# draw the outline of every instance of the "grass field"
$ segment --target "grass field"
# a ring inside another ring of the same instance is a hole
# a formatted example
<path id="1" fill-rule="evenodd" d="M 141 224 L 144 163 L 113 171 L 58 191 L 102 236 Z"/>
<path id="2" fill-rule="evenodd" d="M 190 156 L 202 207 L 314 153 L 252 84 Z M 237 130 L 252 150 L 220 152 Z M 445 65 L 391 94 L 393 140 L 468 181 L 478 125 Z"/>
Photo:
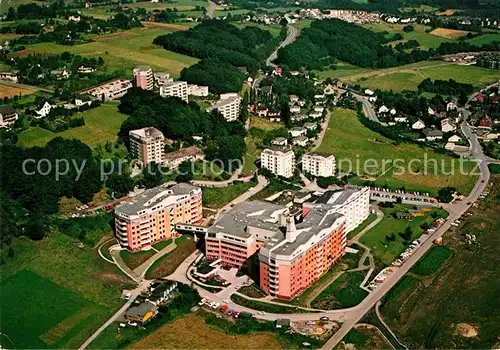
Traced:
<path id="1" fill-rule="evenodd" d="M 360 303 L 365 298 L 368 293 L 359 287 L 365 276 L 365 272 L 347 272 L 343 274 L 327 287 L 319 296 L 315 298 L 311 304 L 312 307 L 327 310 L 352 307 Z"/>
<path id="2" fill-rule="evenodd" d="M 168 27 L 154 28 L 137 28 L 122 32 L 100 36 L 93 36 L 94 42 L 78 45 L 70 46 L 60 45 L 52 43 L 42 43 L 31 45 L 28 48 L 37 52 L 60 53 L 67 51 L 86 56 L 102 56 L 108 70 L 117 69 L 123 69 L 130 73 L 135 65 L 145 64 L 150 66 L 154 69 L 168 71 L 173 77 L 178 77 L 182 69 L 198 62 L 196 58 L 168 51 L 159 46 L 151 44 L 155 37 L 188 27 L 168 24 Z"/>
<path id="3" fill-rule="evenodd" d="M 500 41 L 500 32 L 495 32 L 497 33 L 486 33 L 468 40 L 466 40 L 472 44 L 479 45 L 481 45 L 486 44 L 495 41 Z"/>
<path id="4" fill-rule="evenodd" d="M 387 31 L 389 36 L 399 33 L 404 37 L 403 41 L 414 40 L 418 41 L 421 48 L 426 49 L 433 48 L 437 48 L 440 44 L 444 42 L 448 42 L 452 41 L 451 39 L 438 36 L 428 33 L 425 31 L 431 28 L 423 25 L 413 25 L 414 29 L 412 32 L 404 32 L 402 28 L 406 25 L 400 24 L 392 24 L 384 22 L 380 22 L 378 23 L 366 24 L 362 26 L 376 32 L 382 32 Z"/>
<path id="5" fill-rule="evenodd" d="M 376 214 L 370 214 L 368 218 L 363 221 L 357 228 L 349 232 L 347 237 L 348 239 L 352 239 L 354 237 L 359 233 L 362 231 L 373 222 L 375 221 L 377 217 Z"/>
<path id="6" fill-rule="evenodd" d="M 257 148 L 257 144 L 262 143 L 262 139 L 256 136 L 248 135 L 245 140 L 246 142 L 247 150 L 244 158 L 244 162 L 243 173 L 248 174 L 256 169 L 255 162 L 260 157 L 261 149 Z M 261 130 L 268 131 L 275 130 L 283 127 L 283 123 L 271 122 L 266 119 L 257 117 L 250 117 L 250 128 L 256 128 Z"/>
<path id="7" fill-rule="evenodd" d="M 278 313 L 276 314 L 285 313 L 304 313 L 309 311 L 301 309 L 296 308 L 292 306 L 286 306 L 274 304 L 248 299 L 236 294 L 231 295 L 231 300 L 237 304 L 256 310 L 271 313 Z"/>
<path id="8" fill-rule="evenodd" d="M 203 206 L 206 207 L 216 209 L 221 208 L 228 203 L 250 189 L 250 188 L 255 186 L 255 184 L 252 180 L 248 182 L 243 182 L 230 185 L 226 187 L 220 188 L 214 188 L 202 187 L 203 195 Z"/>
<path id="9" fill-rule="evenodd" d="M 410 241 L 417 239 L 423 232 L 420 226 L 425 223 L 430 224 L 435 220 L 430 213 L 426 216 L 414 217 L 411 221 L 392 217 L 392 214 L 396 212 L 403 212 L 412 207 L 405 205 L 395 205 L 394 208 L 382 208 L 385 217 L 373 228 L 363 235 L 360 241 L 368 247 L 372 249 L 372 253 L 385 264 L 389 265 L 405 250 L 406 246 L 403 238 L 399 236 L 399 233 L 403 233 L 408 226 L 412 231 L 412 236 Z M 447 216 L 445 211 L 441 209 L 432 209 L 436 217 L 443 217 Z M 394 233 L 394 241 L 387 241 L 385 237 Z"/>
<path id="10" fill-rule="evenodd" d="M 473 216 L 465 220 L 457 232 L 450 231 L 443 236 L 444 245 L 454 251 L 443 268 L 436 273 L 425 278 L 425 283 L 419 285 L 414 278 L 406 275 L 402 281 L 407 285 L 402 288 L 400 283 L 388 294 L 382 310 L 386 321 L 402 342 L 409 348 L 490 348 L 498 346 L 498 331 L 500 327 L 500 305 L 498 296 L 500 283 L 500 257 L 498 253 L 498 232 L 500 232 L 500 222 L 497 217 L 500 210 L 500 180 L 497 176 L 494 180 L 494 185 L 488 198 L 479 208 L 473 210 Z M 464 234 L 471 233 L 476 235 L 478 243 L 470 245 L 466 243 Z M 463 328 L 471 330 L 469 335 L 463 332 Z"/>
<path id="11" fill-rule="evenodd" d="M 156 253 L 153 249 L 146 251 L 130 252 L 127 250 L 121 250 L 120 252 L 120 256 L 128 267 L 133 270 L 145 262 L 150 258 Z"/>
<path id="12" fill-rule="evenodd" d="M 120 295 L 121 289 L 128 286 L 129 281 L 116 271 L 116 267 L 103 261 L 92 247 L 77 248 L 75 240 L 62 233 L 53 232 L 41 241 L 32 242 L 26 239 L 16 239 L 12 242 L 16 257 L 10 258 L 0 268 L 2 295 L 1 302 L 1 333 L 6 336 L 1 339 L 2 347 L 17 348 L 77 348 L 96 329 L 108 319 L 121 305 Z"/>
<path id="13" fill-rule="evenodd" d="M 39 127 L 31 127 L 19 134 L 19 144 L 25 147 L 43 146 L 56 137 L 73 138 L 78 139 L 90 146 L 94 147 L 101 143 L 108 141 L 115 141 L 122 122 L 126 119 L 126 115 L 119 113 L 117 109 L 118 102 L 111 101 L 103 104 L 99 107 L 88 110 L 78 114 L 84 117 L 85 122 L 84 126 L 69 129 L 62 132 L 56 133 L 50 131 Z"/>
<path id="14" fill-rule="evenodd" d="M 25 95 L 32 94 L 37 91 L 34 90 L 23 88 L 18 87 L 10 86 L 0 83 L 0 98 L 3 98 L 2 99 L 6 97 L 11 98 L 15 96 Z"/>
<path id="15" fill-rule="evenodd" d="M 427 276 L 431 275 L 439 270 L 443 263 L 449 258 L 452 253 L 449 247 L 443 246 L 434 246 L 411 270 L 411 272 L 417 275 L 422 276 Z"/>
<path id="16" fill-rule="evenodd" d="M 176 239 L 177 247 L 172 251 L 164 256 L 153 263 L 146 273 L 146 278 L 151 279 L 163 277 L 167 276 L 173 273 L 188 256 L 195 251 L 196 245 L 193 239 L 189 236 L 182 236 Z"/>
<path id="17" fill-rule="evenodd" d="M 387 341 L 381 334 L 377 329 L 368 328 L 364 326 L 357 326 L 359 327 L 352 328 L 346 336 L 342 340 L 342 342 L 334 349 L 341 350 L 346 350 L 355 348 L 360 350 L 369 349 L 392 349 L 391 345 Z"/>
<path id="18" fill-rule="evenodd" d="M 253 27 L 257 27 L 263 30 L 268 31 L 269 31 L 272 36 L 274 37 L 278 37 L 281 32 L 282 28 L 283 27 L 278 24 L 272 24 L 268 25 L 252 22 L 245 22 L 241 23 L 232 23 L 236 26 L 240 28 L 251 26 Z"/>
<path id="19" fill-rule="evenodd" d="M 448 39 L 456 40 L 472 32 L 467 31 L 459 30 L 458 30 L 446 28 L 437 28 L 432 31 L 429 34 Z"/>
<path id="20" fill-rule="evenodd" d="M 280 343 L 277 340 L 275 335 L 271 333 L 261 333 L 246 335 L 241 335 L 227 334 L 220 330 L 206 324 L 202 317 L 192 315 L 179 318 L 172 322 L 165 325 L 132 346 L 135 349 L 158 349 L 162 348 L 175 349 L 255 349 L 281 349 Z"/>
<path id="21" fill-rule="evenodd" d="M 351 164 L 351 170 L 359 175 L 370 172 L 378 185 L 386 184 L 390 187 L 399 188 L 404 185 L 407 189 L 422 190 L 434 194 L 440 187 L 453 186 L 457 188 L 463 193 L 468 193 L 475 183 L 476 176 L 462 175 L 457 170 L 455 175 L 444 175 L 443 170 L 449 171 L 453 163 L 458 168 L 457 160 L 434 152 L 429 149 L 421 148 L 413 144 L 401 144 L 396 146 L 388 139 L 362 125 L 357 118 L 355 111 L 344 109 L 333 109 L 330 121 L 326 135 L 317 151 L 333 153 L 337 160 L 337 167 L 348 173 Z M 391 162 L 396 159 L 400 159 L 405 165 L 408 170 L 396 175 Z M 437 160 L 438 168 L 434 166 L 432 160 Z M 425 175 L 425 167 L 427 167 L 427 175 Z M 373 167 L 370 162 L 376 162 Z M 416 161 L 421 165 L 415 166 Z M 411 167 L 413 174 L 409 171 Z M 413 164 L 408 163 L 413 160 Z"/>

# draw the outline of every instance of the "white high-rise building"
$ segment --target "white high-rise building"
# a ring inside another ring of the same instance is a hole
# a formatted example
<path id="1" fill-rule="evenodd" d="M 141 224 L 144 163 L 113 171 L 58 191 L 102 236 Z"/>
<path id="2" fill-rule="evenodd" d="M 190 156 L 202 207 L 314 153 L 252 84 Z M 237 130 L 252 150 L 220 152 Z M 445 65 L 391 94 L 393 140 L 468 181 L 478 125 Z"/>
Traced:
<path id="1" fill-rule="evenodd" d="M 335 175 L 335 158 L 332 154 L 328 153 L 318 152 L 309 152 L 311 153 L 304 154 L 302 158 L 302 170 L 313 175 L 317 177 L 330 177 Z"/>
<path id="2" fill-rule="evenodd" d="M 207 110 L 209 111 L 215 109 L 228 121 L 233 121 L 237 119 L 239 115 L 239 111 L 241 102 L 241 97 L 236 93 L 227 93 L 222 95 L 221 93 L 219 101 L 211 108 Z"/>
<path id="3" fill-rule="evenodd" d="M 295 155 L 291 147 L 287 146 L 275 146 L 264 150 L 261 154 L 260 158 L 262 167 L 267 169 L 271 171 L 275 175 L 284 177 L 288 178 L 292 177 L 294 173 L 295 161 Z"/>
<path id="4" fill-rule="evenodd" d="M 183 81 L 175 81 L 166 84 L 162 86 L 160 86 L 160 96 L 164 97 L 169 96 L 178 97 L 185 101 L 186 102 L 188 102 L 188 86 L 187 82 Z"/>
<path id="5" fill-rule="evenodd" d="M 370 213 L 370 187 L 363 187 L 361 188 L 348 188 L 341 191 L 327 191 L 314 202 L 317 203 L 322 203 L 330 205 L 335 212 L 342 214 L 346 217 L 346 231 L 350 232 L 362 223 L 366 219 L 367 219 Z M 304 203 L 304 207 L 311 207 L 312 203 Z"/>
<path id="6" fill-rule="evenodd" d="M 142 129 L 132 130 L 129 132 L 130 148 L 132 153 L 136 159 L 140 160 L 143 164 L 147 164 L 153 162 L 160 164 L 164 162 L 164 136 L 161 131 L 151 127 L 147 127 Z"/>

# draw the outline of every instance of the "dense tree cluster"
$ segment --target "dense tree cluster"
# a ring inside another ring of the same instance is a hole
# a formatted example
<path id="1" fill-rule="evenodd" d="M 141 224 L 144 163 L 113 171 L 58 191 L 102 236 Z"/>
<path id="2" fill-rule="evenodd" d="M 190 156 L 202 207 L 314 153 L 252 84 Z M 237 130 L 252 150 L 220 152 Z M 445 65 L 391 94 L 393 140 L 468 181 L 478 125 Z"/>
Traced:
<path id="1" fill-rule="evenodd" d="M 385 33 L 377 33 L 354 24 L 335 19 L 312 22 L 311 26 L 301 32 L 301 36 L 292 44 L 284 47 L 279 50 L 277 62 L 287 65 L 291 69 L 297 70 L 304 68 L 311 70 L 320 70 L 334 63 L 337 59 L 360 67 L 383 68 L 412 63 L 428 59 L 435 56 L 461 52 L 494 51 L 500 50 L 500 42 L 494 42 L 477 46 L 465 41 L 444 42 L 436 49 L 423 50 L 417 49 L 418 42 L 412 41 L 405 44 L 397 45 L 394 49 L 385 43 L 399 39 L 398 37 L 386 38 Z M 404 50 L 414 48 L 409 52 Z"/>
<path id="2" fill-rule="evenodd" d="M 257 27 L 238 28 L 225 21 L 215 20 L 208 20 L 187 31 L 181 31 L 157 37 L 154 41 L 155 44 L 161 45 L 166 49 L 202 59 L 198 64 L 185 69 L 182 73 L 182 78 L 192 83 L 207 84 L 212 92 L 219 93 L 239 90 L 234 88 L 238 85 L 241 89 L 241 82 L 243 75 L 242 70 L 238 75 L 237 68 L 242 69 L 253 75 L 263 65 L 255 50 L 272 39 L 270 33 Z"/>
<path id="3" fill-rule="evenodd" d="M 336 19 L 313 21 L 311 27 L 302 31 L 301 35 L 297 41 L 279 50 L 278 62 L 288 65 L 292 69 L 321 69 L 338 59 L 358 66 L 380 68 L 394 66 L 413 62 L 428 58 L 432 54 L 426 51 L 414 50 L 409 53 L 397 51 L 385 44 L 389 41 L 382 33 L 377 33 L 354 24 Z"/>
<path id="4" fill-rule="evenodd" d="M 169 139 L 189 141 L 193 135 L 202 135 L 205 141 L 206 158 L 210 160 L 221 159 L 226 170 L 232 160 L 241 160 L 246 150 L 244 139 L 246 132 L 244 125 L 240 121 L 228 122 L 220 115 L 216 113 L 207 113 L 194 102 L 188 104 L 176 97 L 169 97 L 163 98 L 153 92 L 140 89 L 132 89 L 122 98 L 119 107 L 120 112 L 131 115 L 123 123 L 119 132 L 119 137 L 127 144 L 130 130 L 151 126 L 158 129 Z"/>
<path id="5" fill-rule="evenodd" d="M 468 84 L 460 83 L 452 79 L 446 80 L 434 80 L 434 81 L 428 78 L 421 82 L 418 86 L 419 91 L 428 92 L 442 95 L 447 96 L 453 96 L 459 98 L 459 103 L 464 104 L 467 100 L 468 96 L 473 92 L 474 88 L 472 84 Z"/>

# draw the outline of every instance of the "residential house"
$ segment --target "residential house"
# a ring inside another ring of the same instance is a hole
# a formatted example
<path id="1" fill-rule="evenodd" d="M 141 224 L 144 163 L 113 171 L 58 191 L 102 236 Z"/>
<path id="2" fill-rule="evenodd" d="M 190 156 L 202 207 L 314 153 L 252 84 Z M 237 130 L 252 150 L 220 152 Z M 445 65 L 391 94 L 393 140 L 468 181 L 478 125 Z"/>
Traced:
<path id="1" fill-rule="evenodd" d="M 43 105 L 41 105 L 41 107 L 37 109 L 35 109 L 35 115 L 34 117 L 38 119 L 43 118 L 49 115 L 51 110 L 54 106 L 52 106 L 49 102 L 45 101 Z"/>
<path id="2" fill-rule="evenodd" d="M 281 146 L 286 146 L 288 143 L 287 139 L 283 137 L 278 137 L 274 139 L 271 142 L 272 145 Z"/>
<path id="3" fill-rule="evenodd" d="M 272 72 L 272 75 L 281 76 L 283 72 L 282 68 L 278 66 L 275 66 Z"/>
<path id="4" fill-rule="evenodd" d="M 9 127 L 15 123 L 18 119 L 18 113 L 11 106 L 7 105 L 0 105 L 0 127 Z"/>
<path id="5" fill-rule="evenodd" d="M 369 89 L 365 89 L 364 94 L 368 96 L 372 96 L 374 95 L 374 91 L 373 91 Z"/>
<path id="6" fill-rule="evenodd" d="M 450 111 L 456 110 L 458 107 L 455 101 L 453 100 L 449 101 L 447 101 L 446 106 L 446 110 L 447 112 Z"/>
<path id="7" fill-rule="evenodd" d="M 315 119 L 320 118 L 323 116 L 323 113 L 319 112 L 312 112 L 314 113 L 310 113 L 309 116 L 310 117 Z"/>
<path id="8" fill-rule="evenodd" d="M 131 322 L 137 322 L 142 324 L 146 323 L 156 316 L 158 312 L 158 306 L 150 302 L 145 302 L 135 307 L 129 308 L 125 313 L 125 319 Z"/>
<path id="9" fill-rule="evenodd" d="M 156 305 L 162 304 L 163 303 L 172 297 L 178 286 L 177 282 L 173 281 L 170 281 L 162 283 L 157 287 L 155 288 L 151 291 L 151 294 L 148 300 Z"/>
<path id="10" fill-rule="evenodd" d="M 77 70 L 78 73 L 83 74 L 88 74 L 92 73 L 96 71 L 96 69 L 92 67 L 83 66 L 79 66 Z"/>
<path id="11" fill-rule="evenodd" d="M 324 113 L 322 112 L 324 112 L 324 108 L 323 106 L 315 105 L 313 108 L 314 112 Z"/>
<path id="12" fill-rule="evenodd" d="M 492 123 L 491 119 L 487 116 L 485 116 L 479 120 L 478 127 L 482 129 L 491 129 L 492 127 Z"/>
<path id="13" fill-rule="evenodd" d="M 441 131 L 444 133 L 452 132 L 456 130 L 456 125 L 452 124 L 448 118 L 444 118 L 446 119 L 441 120 Z"/>
<path id="14" fill-rule="evenodd" d="M 326 85 L 326 86 L 323 91 L 324 95 L 330 96 L 328 95 L 334 95 L 337 89 L 334 85 L 330 84 Z"/>
<path id="15" fill-rule="evenodd" d="M 317 125 L 316 123 L 308 122 L 303 125 L 306 129 L 311 130 L 315 130 L 317 129 Z"/>
<path id="16" fill-rule="evenodd" d="M 369 96 L 368 101 L 373 103 L 377 101 L 378 97 L 376 96 Z"/>
<path id="17" fill-rule="evenodd" d="M 397 112 L 395 108 L 393 108 L 388 112 L 392 115 L 395 115 Z"/>
<path id="18" fill-rule="evenodd" d="M 129 89 L 133 87 L 132 81 L 121 79 L 115 79 L 115 80 L 105 83 L 94 88 L 89 89 L 81 93 L 89 94 L 98 98 L 103 101 L 118 99 L 125 95 Z"/>
<path id="19" fill-rule="evenodd" d="M 299 97 L 295 95 L 291 95 L 289 96 L 290 102 L 295 103 L 299 101 Z"/>
<path id="20" fill-rule="evenodd" d="M 292 139 L 292 144 L 298 146 L 302 147 L 306 147 L 309 141 L 309 139 L 305 136 L 299 136 Z"/>
<path id="21" fill-rule="evenodd" d="M 290 112 L 293 113 L 300 113 L 301 111 L 301 107 L 297 105 L 292 106 L 290 108 Z"/>
<path id="22" fill-rule="evenodd" d="M 417 121 L 415 121 L 412 125 L 412 129 L 415 130 L 421 130 L 425 128 L 425 124 L 421 119 L 417 119 Z"/>
<path id="23" fill-rule="evenodd" d="M 200 161 L 204 160 L 204 154 L 202 150 L 196 146 L 189 146 L 191 147 L 184 148 L 171 152 L 164 154 L 164 163 L 169 169 L 173 169 L 178 167 L 182 162 L 187 161 L 193 162 Z"/>
<path id="24" fill-rule="evenodd" d="M 68 18 L 69 21 L 78 22 L 80 22 L 81 18 L 81 16 L 79 15 L 70 15 Z"/>
<path id="25" fill-rule="evenodd" d="M 449 138 L 448 138 L 447 142 L 450 143 L 457 143 L 461 141 L 462 139 L 461 137 L 457 135 L 454 135 Z"/>
<path id="26" fill-rule="evenodd" d="M 10 72 L 0 72 L 0 80 L 6 80 L 14 83 L 18 83 L 18 75 L 17 77 L 18 71 L 12 71 Z"/>
<path id="27" fill-rule="evenodd" d="M 398 123 L 407 123 L 408 121 L 408 117 L 404 116 L 395 116 L 394 119 L 395 122 Z"/>
<path id="28" fill-rule="evenodd" d="M 443 138 L 443 134 L 440 130 L 427 128 L 423 130 L 423 133 L 427 141 L 433 141 L 440 140 Z"/>
<path id="29" fill-rule="evenodd" d="M 303 100 L 299 100 L 298 102 L 297 100 L 297 104 L 301 107 L 305 106 L 306 104 L 307 103 Z"/>
<path id="30" fill-rule="evenodd" d="M 380 114 L 389 112 L 389 108 L 384 105 L 383 105 L 378 109 L 378 113 Z"/>
<path id="31" fill-rule="evenodd" d="M 74 104 L 78 107 L 86 105 L 91 106 L 92 104 L 92 99 L 87 95 L 80 95 L 76 97 L 75 96 Z"/>
<path id="32" fill-rule="evenodd" d="M 63 69 L 59 69 L 53 70 L 49 73 L 54 76 L 59 80 L 63 79 L 67 79 L 71 76 L 71 72 L 67 70 L 65 69 L 67 68 L 61 68 Z"/>
<path id="33" fill-rule="evenodd" d="M 207 97 L 209 94 L 209 88 L 208 86 L 204 86 L 193 84 L 189 84 L 188 87 L 188 94 L 193 96 L 202 97 Z"/>
<path id="34" fill-rule="evenodd" d="M 258 116 L 261 117 L 267 117 L 269 110 L 268 108 L 259 108 L 258 110 L 257 108 L 257 112 L 256 110 Z"/>
<path id="35" fill-rule="evenodd" d="M 305 136 L 307 133 L 307 129 L 303 127 L 294 127 L 289 130 L 288 131 L 292 137 L 294 137 Z"/>
<path id="36" fill-rule="evenodd" d="M 430 107 L 428 107 L 427 113 L 430 115 L 434 115 L 435 113 L 435 111 Z"/>

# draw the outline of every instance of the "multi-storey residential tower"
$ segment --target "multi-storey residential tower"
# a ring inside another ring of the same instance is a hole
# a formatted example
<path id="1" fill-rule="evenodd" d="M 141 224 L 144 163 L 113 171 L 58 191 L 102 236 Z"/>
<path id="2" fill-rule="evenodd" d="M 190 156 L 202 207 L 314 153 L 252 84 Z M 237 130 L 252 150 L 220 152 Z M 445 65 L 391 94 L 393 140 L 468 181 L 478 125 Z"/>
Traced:
<path id="1" fill-rule="evenodd" d="M 311 153 L 304 154 L 302 158 L 302 170 L 311 174 L 318 177 L 330 177 L 335 175 L 335 158 L 332 154 L 320 152 L 309 152 Z"/>
<path id="2" fill-rule="evenodd" d="M 138 66 L 133 69 L 133 74 L 136 86 L 145 90 L 153 90 L 154 84 L 154 77 L 152 69 L 148 66 Z"/>
<path id="3" fill-rule="evenodd" d="M 237 119 L 239 115 L 239 111 L 241 103 L 241 97 L 236 93 L 227 93 L 225 94 L 221 94 L 219 100 L 213 107 L 208 109 L 209 110 L 215 109 L 228 121 L 233 121 Z"/>
<path id="4" fill-rule="evenodd" d="M 163 163 L 164 159 L 164 135 L 157 129 L 150 127 L 129 131 L 130 149 L 132 154 L 145 165 L 151 162 L 159 164 Z"/>
<path id="5" fill-rule="evenodd" d="M 121 246 L 131 251 L 135 251 L 143 249 L 149 249 L 154 243 L 172 238 L 177 235 L 175 225 L 179 223 L 190 224 L 199 224 L 202 219 L 202 192 L 200 188 L 185 183 L 181 183 L 170 187 L 161 186 L 147 190 L 115 208 L 116 237 Z"/>
<path id="6" fill-rule="evenodd" d="M 187 82 L 183 81 L 172 81 L 174 82 L 167 83 L 161 86 L 160 87 L 160 95 L 163 97 L 169 96 L 178 97 L 182 99 L 183 101 L 188 102 L 188 86 Z"/>
<path id="7" fill-rule="evenodd" d="M 261 167 L 269 170 L 275 175 L 284 177 L 288 178 L 292 177 L 294 173 L 295 161 L 295 154 L 290 146 L 273 146 L 262 151 L 260 158 L 261 162 Z"/>

